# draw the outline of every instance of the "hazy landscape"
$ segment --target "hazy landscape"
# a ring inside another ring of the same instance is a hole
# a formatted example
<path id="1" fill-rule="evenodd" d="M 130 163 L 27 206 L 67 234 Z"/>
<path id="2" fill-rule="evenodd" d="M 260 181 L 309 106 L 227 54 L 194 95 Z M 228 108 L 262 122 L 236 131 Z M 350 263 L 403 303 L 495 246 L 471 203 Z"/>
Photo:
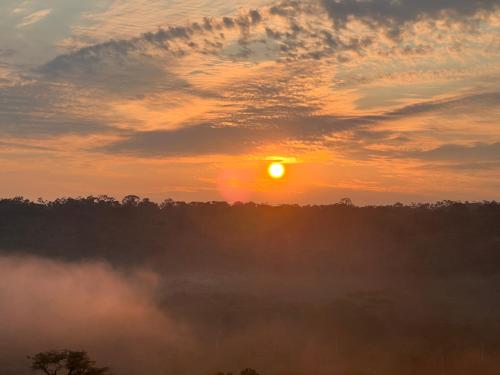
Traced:
<path id="1" fill-rule="evenodd" d="M 500 0 L 0 0 L 0 375 L 500 375 Z"/>
<path id="2" fill-rule="evenodd" d="M 18 199 L 0 200 L 1 289 L 0 364 L 3 374 L 28 374 L 26 354 L 50 348 L 84 348 L 118 374 L 214 374 L 219 371 L 236 372 L 250 366 L 265 374 L 498 374 L 500 363 L 500 320 L 498 315 L 500 287 L 500 204 L 494 202 L 472 203 L 444 202 L 432 205 L 354 207 L 347 199 L 335 205 L 319 206 L 228 204 L 223 202 L 187 203 L 168 200 L 160 205 L 131 196 L 120 203 L 108 197 L 68 199 L 39 203 Z"/>

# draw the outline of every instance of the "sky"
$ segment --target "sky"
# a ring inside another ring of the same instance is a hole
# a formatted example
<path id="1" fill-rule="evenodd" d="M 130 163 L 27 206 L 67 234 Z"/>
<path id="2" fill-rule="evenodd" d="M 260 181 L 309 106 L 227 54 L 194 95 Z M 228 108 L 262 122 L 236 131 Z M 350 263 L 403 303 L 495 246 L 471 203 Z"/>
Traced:
<path id="1" fill-rule="evenodd" d="M 315 1 L 211 0 L 109 0 L 95 1 L 61 0 L 20 1 L 2 0 L 0 4 L 0 197 L 24 196 L 32 199 L 107 194 L 118 198 L 132 193 L 159 201 L 168 198 L 190 201 L 220 200 L 312 204 L 333 203 L 346 196 L 360 205 L 444 200 L 500 200 L 500 2 L 496 0 L 322 0 Z M 279 180 L 269 178 L 265 168 L 275 160 L 286 166 L 286 176 Z"/>

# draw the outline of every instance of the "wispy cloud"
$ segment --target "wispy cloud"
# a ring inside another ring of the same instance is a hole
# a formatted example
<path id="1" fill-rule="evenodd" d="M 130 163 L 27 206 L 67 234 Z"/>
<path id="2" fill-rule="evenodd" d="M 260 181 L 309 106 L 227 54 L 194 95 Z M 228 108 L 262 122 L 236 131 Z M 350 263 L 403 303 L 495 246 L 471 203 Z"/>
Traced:
<path id="1" fill-rule="evenodd" d="M 475 143 L 470 145 L 446 144 L 430 150 L 412 152 L 408 153 L 408 156 L 414 157 L 425 160 L 439 160 L 444 161 L 469 162 L 494 162 L 498 163 L 500 160 L 500 142 L 499 142 L 489 144 L 483 143 Z"/>
<path id="2" fill-rule="evenodd" d="M 32 151 L 51 151 L 51 149 L 47 147 L 32 145 L 28 144 L 24 144 L 0 141 L 0 149 L 16 149 Z"/>
<path id="3" fill-rule="evenodd" d="M 273 114 L 274 118 L 265 120 L 270 114 L 263 116 L 258 124 L 245 123 L 238 126 L 222 126 L 216 123 L 208 123 L 196 124 L 173 130 L 141 132 L 133 132 L 124 139 L 99 149 L 111 153 L 121 153 L 149 157 L 155 157 L 218 154 L 242 154 L 254 151 L 267 143 L 276 143 L 294 141 L 316 142 L 327 147 L 331 140 L 326 140 L 323 144 L 323 138 L 341 132 L 366 129 L 356 134 L 365 139 L 371 138 L 386 139 L 391 143 L 394 138 L 394 132 L 369 132 L 378 125 L 385 122 L 405 120 L 412 117 L 440 111 L 450 111 L 457 107 L 467 108 L 477 102 L 486 106 L 500 102 L 500 93 L 486 93 L 482 94 L 427 102 L 411 105 L 376 115 L 340 116 L 329 115 L 317 116 L 307 110 L 301 111 L 297 109 L 287 112 L 287 117 L 283 116 L 286 109 L 281 112 L 278 108 Z M 433 155 L 437 157 L 442 154 L 437 150 L 433 152 L 417 152 L 413 155 L 428 156 Z M 460 152 L 461 148 L 444 146 L 444 151 L 453 151 Z M 497 148 L 484 148 L 485 156 Z M 248 109 L 244 109 L 241 114 L 246 117 Z"/>
<path id="4" fill-rule="evenodd" d="M 51 14 L 52 10 L 53 9 L 43 9 L 30 14 L 24 17 L 23 18 L 20 23 L 18 23 L 17 27 L 20 28 L 30 26 L 39 22 Z"/>

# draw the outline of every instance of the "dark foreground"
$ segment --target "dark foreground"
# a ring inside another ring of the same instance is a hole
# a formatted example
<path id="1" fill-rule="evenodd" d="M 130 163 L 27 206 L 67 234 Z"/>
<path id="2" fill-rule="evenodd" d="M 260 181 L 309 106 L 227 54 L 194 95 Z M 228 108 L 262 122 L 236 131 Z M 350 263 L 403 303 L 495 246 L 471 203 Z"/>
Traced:
<path id="1" fill-rule="evenodd" d="M 3 317 L 0 329 L 0 374 L 26 374 L 26 353 L 68 347 L 88 350 L 95 358 L 113 368 L 116 374 L 205 374 L 254 367 L 264 374 L 386 374 L 500 374 L 500 204 L 445 202 L 433 205 L 354 207 L 347 202 L 329 206 L 271 206 L 247 204 L 165 202 L 160 205 L 130 196 L 122 203 L 106 197 L 34 203 L 22 199 L 0 200 L 0 311 Z"/>

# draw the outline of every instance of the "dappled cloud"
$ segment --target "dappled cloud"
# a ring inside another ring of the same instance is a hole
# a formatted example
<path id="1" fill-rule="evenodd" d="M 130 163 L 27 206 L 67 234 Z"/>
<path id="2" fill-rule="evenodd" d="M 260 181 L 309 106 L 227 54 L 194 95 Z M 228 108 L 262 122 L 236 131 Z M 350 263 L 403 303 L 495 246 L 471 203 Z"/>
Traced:
<path id="1" fill-rule="evenodd" d="M 55 170 L 54 159 L 73 165 L 95 165 L 87 173 L 101 174 L 103 163 L 144 164 L 152 171 L 159 162 L 209 166 L 209 170 L 193 168 L 191 179 L 177 169 L 163 191 L 198 191 L 200 198 L 220 199 L 219 178 L 235 166 L 224 164 L 232 157 L 243 164 L 278 154 L 304 161 L 315 153 L 315 165 L 304 165 L 312 171 L 323 165 L 323 171 L 309 187 L 283 186 L 288 197 L 299 191 L 312 202 L 322 201 L 322 196 L 312 193 L 316 186 L 353 186 L 353 194 L 371 199 L 360 187 L 368 184 L 378 191 L 412 195 L 418 189 L 427 200 L 445 198 L 426 183 L 412 189 L 406 182 L 417 173 L 420 181 L 438 168 L 448 180 L 464 178 L 458 164 L 471 165 L 467 155 L 452 165 L 446 160 L 425 157 L 427 151 L 449 145 L 493 144 L 499 141 L 499 40 L 500 14 L 496 1 L 329 1 L 223 2 L 154 2 L 114 0 L 105 5 L 80 5 L 72 9 L 53 0 L 46 7 L 5 5 L 5 46 L 0 51 L 0 132 L 3 144 L 0 163 L 14 165 L 43 156 L 37 175 Z M 495 170 L 487 152 L 475 164 L 479 169 L 470 183 L 471 199 L 481 196 L 496 198 L 479 186 L 496 184 L 495 176 L 482 174 L 479 170 Z M 161 195 L 162 171 L 153 186 L 137 181 L 138 192 Z M 74 167 L 57 165 L 65 186 L 73 185 Z M 112 179 L 101 186 L 109 193 L 123 194 L 113 188 L 121 183 Z M 275 201 L 276 195 L 264 196 L 257 189 L 244 196 Z M 27 43 L 36 31 L 44 42 L 38 46 Z M 42 15 L 51 19 L 57 32 L 48 32 Z M 339 171 L 344 164 L 355 170 L 349 177 Z M 134 168 L 120 174 L 122 178 L 134 180 Z M 392 170 L 398 172 L 389 178 L 375 178 Z M 21 175 L 13 184 L 22 189 Z M 17 28 L 23 20 L 33 24 Z"/>

